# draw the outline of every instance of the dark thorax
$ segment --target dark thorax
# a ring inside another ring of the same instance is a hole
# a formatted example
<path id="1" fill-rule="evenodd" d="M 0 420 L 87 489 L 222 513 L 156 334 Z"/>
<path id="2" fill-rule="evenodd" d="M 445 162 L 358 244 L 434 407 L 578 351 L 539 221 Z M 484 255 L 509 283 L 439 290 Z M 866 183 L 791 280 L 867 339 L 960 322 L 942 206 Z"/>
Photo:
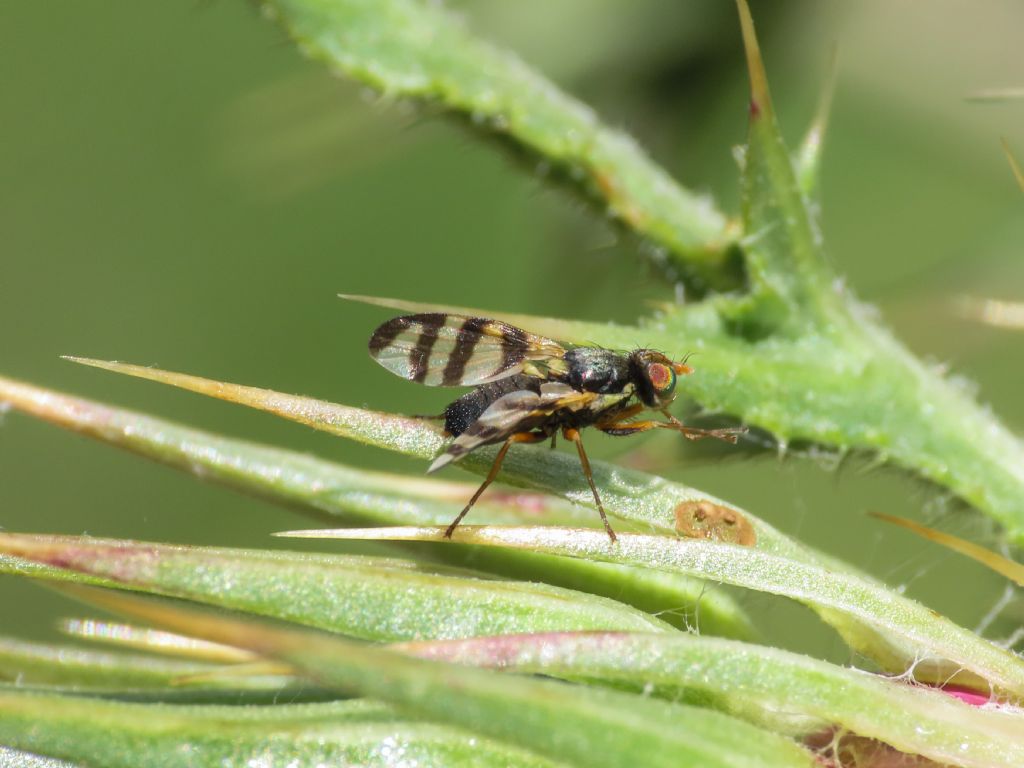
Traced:
<path id="1" fill-rule="evenodd" d="M 578 391 L 606 394 L 624 393 L 626 388 L 631 382 L 629 359 L 623 354 L 606 349 L 587 347 L 580 347 L 569 350 L 564 357 L 566 372 L 561 379 Z"/>

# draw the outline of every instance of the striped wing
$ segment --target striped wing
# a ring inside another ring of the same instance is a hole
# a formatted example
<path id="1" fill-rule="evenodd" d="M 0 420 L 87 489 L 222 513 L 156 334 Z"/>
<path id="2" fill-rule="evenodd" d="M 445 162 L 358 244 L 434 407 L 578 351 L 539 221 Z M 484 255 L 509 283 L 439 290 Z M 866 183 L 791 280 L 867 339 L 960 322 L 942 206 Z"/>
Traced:
<path id="1" fill-rule="evenodd" d="M 368 344 L 371 356 L 387 369 L 401 377 L 431 386 L 474 386 L 522 372 L 533 362 L 544 368 L 557 367 L 566 350 L 554 341 L 525 331 L 497 320 L 446 313 L 423 313 L 394 318 L 377 327 Z"/>
<path id="2" fill-rule="evenodd" d="M 475 449 L 485 445 L 502 442 L 515 433 L 534 429 L 542 425 L 555 411 L 565 408 L 577 409 L 586 407 L 604 396 L 594 393 L 580 392 L 562 383 L 547 383 L 542 385 L 540 394 L 527 390 L 511 392 L 495 401 L 460 435 L 450 444 L 445 453 L 438 457 L 431 465 L 427 472 L 433 472 L 452 462 L 456 461 Z"/>

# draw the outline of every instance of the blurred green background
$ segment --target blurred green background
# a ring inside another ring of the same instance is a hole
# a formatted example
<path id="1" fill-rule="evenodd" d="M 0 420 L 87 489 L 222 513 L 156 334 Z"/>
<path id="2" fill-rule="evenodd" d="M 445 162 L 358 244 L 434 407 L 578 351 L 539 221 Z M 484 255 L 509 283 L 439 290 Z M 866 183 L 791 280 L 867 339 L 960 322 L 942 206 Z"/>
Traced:
<path id="1" fill-rule="evenodd" d="M 0 277 L 1 373 L 224 432 L 366 466 L 422 472 L 426 467 L 232 406 L 63 362 L 60 353 L 119 359 L 382 409 L 436 413 L 446 402 L 445 392 L 408 385 L 372 364 L 365 352 L 366 336 L 388 313 L 335 299 L 340 291 L 598 320 L 629 321 L 673 292 L 639 255 L 636 243 L 457 125 L 407 104 L 389 102 L 312 64 L 247 2 L 11 2 L 0 5 L 0 67 L 3 77 L 0 207 L 4 259 Z M 963 97 L 981 88 L 1024 84 L 1020 39 L 1024 6 L 1011 2 L 769 3 L 753 3 L 784 132 L 796 142 L 813 113 L 834 42 L 840 46 L 838 85 L 823 168 L 822 223 L 830 257 L 862 298 L 872 301 L 915 352 L 968 378 L 1013 429 L 1024 421 L 1020 358 L 1024 334 L 986 328 L 957 317 L 956 296 L 1024 299 L 1024 202 L 997 144 L 1003 134 L 1024 154 L 1024 102 L 972 104 Z M 478 34 L 508 47 L 642 142 L 685 185 L 712 194 L 726 211 L 736 211 L 737 173 L 731 149 L 745 138 L 745 73 L 734 5 L 726 1 L 448 2 Z M 798 538 L 850 560 L 967 626 L 975 627 L 1003 591 L 1002 580 L 967 561 L 864 516 L 868 508 L 930 521 L 949 531 L 996 541 L 977 516 L 956 511 L 942 493 L 897 472 L 848 463 L 837 474 L 827 458 L 679 456 L 663 436 L 646 445 L 646 455 L 670 459 L 658 471 L 741 504 Z M 268 532 L 307 524 L 298 516 L 10 413 L 0 427 L 0 525 L 7 529 L 269 547 Z M 773 641 L 842 659 L 842 645 L 796 606 L 741 593 Z M 56 614 L 77 610 L 32 586 L 6 579 L 0 582 L 8 633 L 46 634 Z M 643 443 L 593 438 L 591 453 L 612 458 Z M 1007 635 L 1023 616 L 1018 604 L 991 631 Z"/>

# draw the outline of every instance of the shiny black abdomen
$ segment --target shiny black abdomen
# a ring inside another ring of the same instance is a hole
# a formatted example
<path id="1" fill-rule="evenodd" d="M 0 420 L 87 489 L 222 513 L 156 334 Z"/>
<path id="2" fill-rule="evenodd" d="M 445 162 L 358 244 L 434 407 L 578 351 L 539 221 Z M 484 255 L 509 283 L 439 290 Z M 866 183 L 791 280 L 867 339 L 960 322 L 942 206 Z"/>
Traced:
<path id="1" fill-rule="evenodd" d="M 480 385 L 475 389 L 463 395 L 446 407 L 444 414 L 446 431 L 454 437 L 461 435 L 491 404 L 505 395 L 515 391 L 528 390 L 539 394 L 542 380 L 537 377 L 519 374 L 507 377 L 491 383 Z"/>

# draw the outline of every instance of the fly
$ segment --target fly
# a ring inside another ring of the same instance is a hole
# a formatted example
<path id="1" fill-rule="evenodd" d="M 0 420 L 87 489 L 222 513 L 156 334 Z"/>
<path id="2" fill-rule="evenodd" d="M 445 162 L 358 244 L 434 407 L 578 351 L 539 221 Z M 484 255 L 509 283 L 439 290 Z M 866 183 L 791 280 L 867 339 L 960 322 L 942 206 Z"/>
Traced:
<path id="1" fill-rule="evenodd" d="M 609 435 L 625 436 L 660 428 L 674 429 L 690 439 L 713 437 L 735 443 L 743 429 L 704 430 L 684 425 L 667 411 L 676 395 L 677 377 L 693 373 L 686 360 L 674 361 L 651 348 L 622 352 L 602 348 L 575 347 L 534 334 L 498 320 L 441 312 L 431 312 L 396 317 L 380 325 L 369 338 L 369 353 L 378 363 L 402 378 L 431 386 L 468 386 L 474 388 L 451 403 L 443 413 L 445 432 L 454 439 L 427 471 L 434 472 L 482 446 L 501 444 L 486 478 L 445 532 L 448 539 L 497 474 L 511 445 L 555 440 L 558 434 L 576 446 L 583 471 L 610 540 L 616 540 L 596 488 L 580 432 L 592 426 Z M 667 420 L 637 419 L 645 411 L 659 411 Z"/>

